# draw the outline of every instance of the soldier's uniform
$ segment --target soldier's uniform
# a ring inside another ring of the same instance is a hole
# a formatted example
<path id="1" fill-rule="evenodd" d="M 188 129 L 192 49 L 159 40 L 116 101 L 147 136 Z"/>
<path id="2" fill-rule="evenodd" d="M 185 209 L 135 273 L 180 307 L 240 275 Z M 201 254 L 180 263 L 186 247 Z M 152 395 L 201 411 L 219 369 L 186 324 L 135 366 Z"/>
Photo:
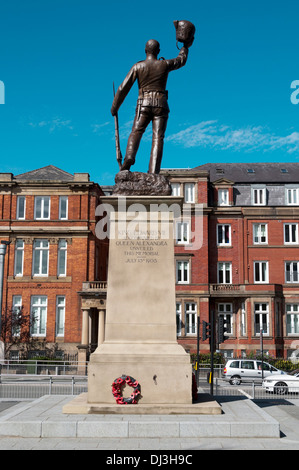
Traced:
<path id="1" fill-rule="evenodd" d="M 186 64 L 188 53 L 188 48 L 183 46 L 176 58 L 169 60 L 153 58 L 147 58 L 143 61 L 137 63 L 133 66 L 123 82 L 118 89 L 113 102 L 111 111 L 114 116 L 136 80 L 138 81 L 139 93 L 135 117 L 131 133 L 128 140 L 125 158 L 121 170 L 129 169 L 135 162 L 135 158 L 142 136 L 151 120 L 153 128 L 152 145 L 149 167 L 149 173 L 159 173 L 162 159 L 164 137 L 166 129 L 169 111 L 168 102 L 168 94 L 166 88 L 167 80 L 169 72 L 180 68 Z"/>

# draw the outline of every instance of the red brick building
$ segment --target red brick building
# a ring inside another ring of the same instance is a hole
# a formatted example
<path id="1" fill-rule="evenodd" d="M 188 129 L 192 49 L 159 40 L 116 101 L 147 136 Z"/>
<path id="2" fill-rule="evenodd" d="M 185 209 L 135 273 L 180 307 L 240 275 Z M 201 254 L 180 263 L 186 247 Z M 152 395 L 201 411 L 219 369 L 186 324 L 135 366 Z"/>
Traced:
<path id="1" fill-rule="evenodd" d="M 86 282 L 106 279 L 107 251 L 107 243 L 99 241 L 95 235 L 95 210 L 103 193 L 99 185 L 90 181 L 88 173 L 76 173 L 72 175 L 52 166 L 39 169 L 15 176 L 9 173 L 0 173 L 0 225 L 1 239 L 12 242 L 8 247 L 5 262 L 3 297 L 3 312 L 23 306 L 24 313 L 30 313 L 36 319 L 31 327 L 31 335 L 41 341 L 45 340 L 48 346 L 56 344 L 63 353 L 68 353 L 75 357 L 78 352 L 77 345 L 82 344 L 82 320 L 81 299 L 78 293 Z M 90 323 L 94 320 L 95 312 L 90 311 Z M 13 358 L 17 355 L 19 351 L 14 351 Z"/>
<path id="2" fill-rule="evenodd" d="M 263 330 L 264 350 L 276 357 L 288 357 L 299 345 L 299 163 L 251 164 L 241 163 L 236 164 L 206 164 L 190 170 L 163 170 L 170 178 L 174 195 L 184 197 L 183 219 L 175 222 L 176 311 L 178 340 L 189 351 L 196 352 L 197 325 L 209 320 L 211 311 L 215 311 L 216 329 L 221 315 L 228 321 L 228 340 L 216 347 L 228 357 L 254 353 L 260 349 L 260 330 Z M 58 344 L 60 351 L 76 355 L 79 347 L 79 358 L 84 359 L 104 338 L 108 241 L 98 240 L 95 233 L 96 223 L 95 211 L 103 195 L 111 193 L 112 187 L 102 187 L 91 181 L 88 174 L 70 174 L 51 166 L 16 176 L 9 173 L 0 174 L 0 221 L 1 240 L 11 241 L 6 254 L 3 310 L 23 306 L 24 310 L 38 317 L 30 333 L 51 345 Z M 209 343 L 200 339 L 200 352 L 209 352 Z"/>
<path id="3" fill-rule="evenodd" d="M 228 340 L 217 346 L 226 356 L 231 357 L 254 353 L 260 349 L 260 330 L 263 329 L 264 350 L 276 357 L 288 357 L 299 345 L 299 237 L 298 233 L 299 217 L 299 163 L 221 164 L 204 164 L 192 170 L 167 170 L 171 180 L 174 194 L 184 196 L 185 204 L 195 208 L 197 203 L 202 205 L 202 246 L 198 249 L 192 249 L 189 236 L 190 228 L 194 231 L 195 221 L 194 211 L 189 224 L 178 226 L 175 249 L 178 334 L 179 341 L 188 350 L 195 351 L 197 322 L 209 321 L 209 312 L 214 309 L 217 327 L 219 316 L 224 316 L 228 323 Z M 208 341 L 200 342 L 200 352 L 209 352 Z"/>

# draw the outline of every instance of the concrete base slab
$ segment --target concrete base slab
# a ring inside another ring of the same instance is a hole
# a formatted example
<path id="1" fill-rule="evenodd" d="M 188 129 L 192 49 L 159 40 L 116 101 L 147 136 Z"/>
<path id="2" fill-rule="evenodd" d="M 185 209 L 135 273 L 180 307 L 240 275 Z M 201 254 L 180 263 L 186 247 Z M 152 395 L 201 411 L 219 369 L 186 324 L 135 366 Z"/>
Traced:
<path id="1" fill-rule="evenodd" d="M 222 403 L 222 414 L 211 415 L 203 414 L 171 414 L 167 415 L 157 414 L 146 415 L 136 414 L 65 414 L 61 411 L 70 401 L 70 397 L 63 395 L 47 395 L 30 403 L 20 403 L 10 408 L 0 412 L 0 437 L 7 436 L 29 438 L 56 438 L 69 439 L 76 438 L 123 439 L 127 440 L 141 438 L 147 439 L 170 438 L 186 439 L 199 438 L 258 438 L 280 438 L 279 422 L 257 406 L 251 400 L 244 398 Z"/>
<path id="2" fill-rule="evenodd" d="M 222 409 L 218 402 L 214 400 L 207 394 L 200 394 L 198 402 L 191 404 L 145 404 L 129 405 L 109 404 L 89 403 L 88 400 L 88 393 L 83 393 L 76 397 L 63 407 L 63 413 L 68 414 L 117 414 L 121 415 L 125 414 L 140 415 L 173 415 L 177 415 L 181 414 L 185 415 L 194 414 L 194 415 L 203 414 L 214 415 L 222 413 Z"/>

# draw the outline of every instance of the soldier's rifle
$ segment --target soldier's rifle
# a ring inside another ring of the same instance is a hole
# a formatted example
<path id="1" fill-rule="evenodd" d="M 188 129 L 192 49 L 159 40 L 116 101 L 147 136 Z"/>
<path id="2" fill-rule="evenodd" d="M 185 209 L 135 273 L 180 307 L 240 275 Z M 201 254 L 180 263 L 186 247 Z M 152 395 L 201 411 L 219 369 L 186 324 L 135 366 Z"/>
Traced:
<path id="1" fill-rule="evenodd" d="M 118 117 L 118 113 L 116 113 L 114 117 L 115 125 L 115 134 L 116 152 L 116 156 L 119 167 L 121 170 L 122 162 L 122 155 L 120 147 L 119 132 L 119 126 Z M 115 98 L 115 86 L 113 81 L 113 92 Z"/>

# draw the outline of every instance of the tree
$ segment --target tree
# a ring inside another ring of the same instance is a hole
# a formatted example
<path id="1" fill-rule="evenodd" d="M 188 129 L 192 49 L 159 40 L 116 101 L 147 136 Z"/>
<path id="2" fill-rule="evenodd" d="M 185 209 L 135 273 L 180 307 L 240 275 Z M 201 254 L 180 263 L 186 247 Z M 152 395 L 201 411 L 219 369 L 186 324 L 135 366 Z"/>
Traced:
<path id="1" fill-rule="evenodd" d="M 24 312 L 23 307 L 17 307 L 19 308 L 6 309 L 2 317 L 2 327 L 0 335 L 0 339 L 4 344 L 4 356 L 7 360 L 9 357 L 9 352 L 17 346 L 18 351 L 22 353 L 23 356 L 27 357 L 29 350 L 35 349 L 39 341 L 37 338 L 31 336 L 30 332 L 35 320 L 34 316 Z"/>

